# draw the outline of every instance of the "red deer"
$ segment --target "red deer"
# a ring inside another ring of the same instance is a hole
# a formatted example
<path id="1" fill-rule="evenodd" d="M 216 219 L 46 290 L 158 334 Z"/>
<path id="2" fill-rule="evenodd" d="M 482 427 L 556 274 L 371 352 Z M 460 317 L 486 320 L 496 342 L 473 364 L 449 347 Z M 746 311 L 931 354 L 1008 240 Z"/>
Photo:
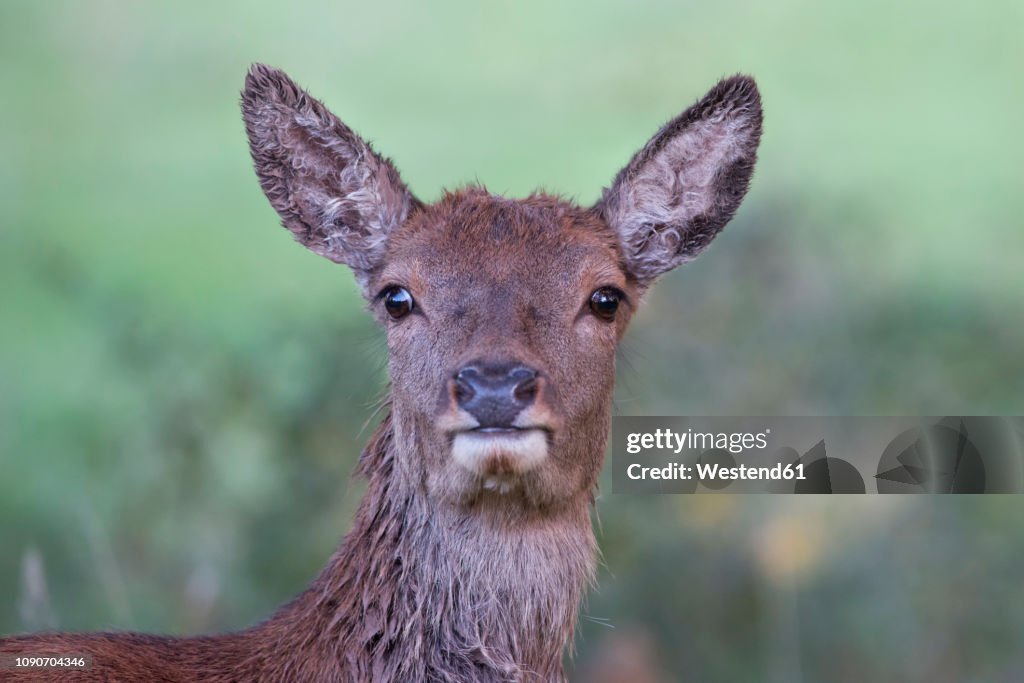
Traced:
<path id="1" fill-rule="evenodd" d="M 309 250 L 352 269 L 372 312 L 386 332 L 391 387 L 387 413 L 360 456 L 358 471 L 369 483 L 351 531 L 309 587 L 263 622 L 237 633 L 183 638 L 127 633 L 21 635 L 0 641 L 1 655 L 72 654 L 91 656 L 87 670 L 1 670 L 8 680 L 136 681 L 401 681 L 405 682 L 564 681 L 563 657 L 570 644 L 582 595 L 594 577 L 596 546 L 590 515 L 609 432 L 616 349 L 645 291 L 658 276 L 699 254 L 736 212 L 752 176 L 763 121 L 758 90 L 749 76 L 729 77 L 661 129 L 621 170 L 596 204 L 587 208 L 545 193 L 512 200 L 474 186 L 447 193 L 433 205 L 418 201 L 392 164 L 281 71 L 256 64 L 247 75 L 241 104 L 255 169 L 265 194 L 289 231 Z"/>

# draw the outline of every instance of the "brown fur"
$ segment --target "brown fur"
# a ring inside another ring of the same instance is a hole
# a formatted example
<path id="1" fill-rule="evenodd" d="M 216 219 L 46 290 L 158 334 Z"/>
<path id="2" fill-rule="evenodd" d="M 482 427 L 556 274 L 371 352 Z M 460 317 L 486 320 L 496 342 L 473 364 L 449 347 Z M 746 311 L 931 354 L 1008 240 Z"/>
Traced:
<path id="1" fill-rule="evenodd" d="M 447 194 L 436 204 L 425 206 L 409 193 L 392 165 L 281 72 L 257 64 L 248 76 L 242 106 L 257 175 L 284 224 L 307 248 L 353 268 L 375 315 L 387 332 L 391 381 L 390 410 L 360 458 L 359 471 L 369 482 L 352 531 L 306 591 L 258 626 L 227 635 L 181 638 L 127 634 L 46 634 L 0 639 L 0 654 L 91 654 L 94 666 L 86 671 L 3 672 L 20 680 L 133 681 L 563 681 L 562 657 L 575 627 L 578 605 L 594 571 L 595 542 L 588 516 L 609 432 L 615 351 L 642 294 L 654 277 L 701 250 L 730 218 L 747 188 L 760 131 L 759 100 L 752 80 L 740 76 L 721 83 L 703 100 L 666 126 L 624 169 L 596 207 L 586 209 L 544 193 L 513 201 L 474 187 Z M 452 458 L 454 438 L 472 428 L 473 419 L 458 404 L 452 378 L 469 363 L 514 362 L 536 372 L 535 398 L 518 414 L 516 427 L 546 437 L 546 456 L 524 469 L 516 451 L 498 452 L 474 471 Z M 590 312 L 589 294 L 606 286 L 622 291 L 623 301 L 611 322 Z M 411 314 L 394 320 L 384 311 L 380 294 L 395 285 L 407 289 L 416 300 Z"/>

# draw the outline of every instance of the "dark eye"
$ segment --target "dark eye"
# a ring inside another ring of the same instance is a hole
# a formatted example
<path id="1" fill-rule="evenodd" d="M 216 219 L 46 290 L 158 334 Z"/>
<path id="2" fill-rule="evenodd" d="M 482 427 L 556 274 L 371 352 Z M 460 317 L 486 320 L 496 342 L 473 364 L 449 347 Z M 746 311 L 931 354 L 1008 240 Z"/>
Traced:
<path id="1" fill-rule="evenodd" d="M 400 319 L 412 311 L 414 306 L 414 301 L 410 293 L 404 287 L 396 286 L 392 286 L 383 291 L 383 299 L 385 308 L 390 316 L 394 319 Z"/>
<path id="2" fill-rule="evenodd" d="M 620 291 L 612 287 L 601 287 L 592 293 L 589 304 L 592 312 L 598 317 L 609 321 L 613 320 L 621 300 L 622 296 Z"/>

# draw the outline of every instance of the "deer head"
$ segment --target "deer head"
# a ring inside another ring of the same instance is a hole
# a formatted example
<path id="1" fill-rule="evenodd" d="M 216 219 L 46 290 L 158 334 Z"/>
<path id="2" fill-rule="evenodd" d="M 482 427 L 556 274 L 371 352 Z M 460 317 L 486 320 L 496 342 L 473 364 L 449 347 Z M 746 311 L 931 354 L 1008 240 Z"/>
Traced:
<path id="1" fill-rule="evenodd" d="M 740 75 L 720 81 L 705 97 L 664 126 L 622 169 L 594 207 L 583 207 L 543 193 L 511 200 L 474 187 L 447 194 L 429 206 L 413 197 L 393 165 L 281 71 L 257 64 L 249 72 L 243 94 L 243 111 L 253 159 L 263 189 L 287 229 L 308 249 L 352 269 L 372 312 L 386 331 L 391 382 L 391 411 L 398 457 L 394 474 L 439 504 L 468 506 L 487 501 L 497 505 L 544 509 L 591 498 L 601 466 L 609 427 L 616 349 L 646 289 L 657 277 L 701 252 L 730 220 L 744 196 L 753 171 L 763 116 L 754 80 Z"/>

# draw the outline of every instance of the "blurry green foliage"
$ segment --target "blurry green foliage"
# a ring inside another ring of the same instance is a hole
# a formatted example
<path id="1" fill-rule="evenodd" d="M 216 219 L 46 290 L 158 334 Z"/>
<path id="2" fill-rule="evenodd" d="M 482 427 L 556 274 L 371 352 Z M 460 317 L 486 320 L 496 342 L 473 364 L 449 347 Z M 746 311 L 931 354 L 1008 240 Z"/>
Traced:
<path id="1" fill-rule="evenodd" d="M 240 627 L 268 613 L 312 577 L 346 529 L 361 489 L 348 476 L 386 384 L 383 349 L 347 272 L 294 246 L 261 195 L 250 169 L 236 98 L 250 61 L 281 65 L 392 158 L 422 199 L 477 178 L 495 192 L 522 195 L 541 185 L 588 203 L 654 129 L 729 72 L 750 72 L 763 89 L 767 126 L 754 186 L 737 219 L 703 258 L 665 279 L 651 294 L 623 350 L 616 409 L 623 414 L 839 414 L 1022 413 L 1024 238 L 1020 166 L 1024 8 L 1019 2 L 673 3 L 296 3 L 278 6 L 236 3 L 12 2 L 0 5 L 0 206 L 0 633 L 53 625 L 68 629 L 127 628 L 187 632 Z M 607 655 L 641 642 L 650 680 L 786 681 L 992 681 L 1024 678 L 1019 603 L 1024 555 L 1018 499 L 843 500 L 620 497 L 606 494 L 598 506 L 606 567 L 581 629 L 578 672 L 612 671 Z M 45 593 L 30 589 L 43 572 Z"/>

